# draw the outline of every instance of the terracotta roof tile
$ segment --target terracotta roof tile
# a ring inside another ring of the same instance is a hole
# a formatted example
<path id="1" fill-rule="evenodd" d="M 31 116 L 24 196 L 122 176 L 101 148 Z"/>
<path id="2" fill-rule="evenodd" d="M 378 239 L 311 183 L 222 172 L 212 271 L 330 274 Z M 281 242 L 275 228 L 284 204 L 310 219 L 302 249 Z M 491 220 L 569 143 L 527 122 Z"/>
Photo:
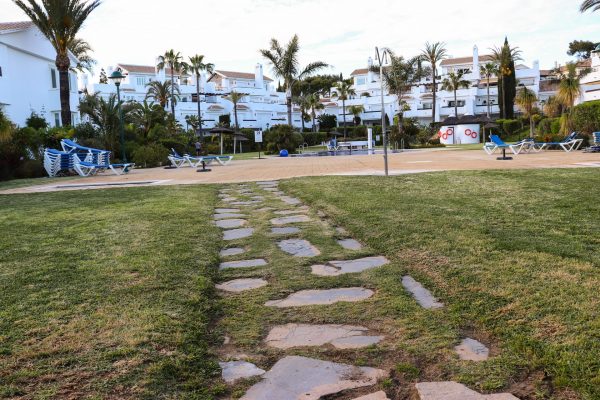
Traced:
<path id="1" fill-rule="evenodd" d="M 133 73 L 152 74 L 152 75 L 156 74 L 156 67 L 154 66 L 145 66 L 126 64 L 117 64 L 117 66 L 130 73 Z M 170 68 L 166 68 L 165 73 L 166 71 L 166 75 L 170 75 L 171 74 L 171 70 Z"/>
<path id="2" fill-rule="evenodd" d="M 238 72 L 234 71 L 216 70 L 215 72 L 227 78 L 234 78 L 241 79 L 254 80 L 255 78 L 255 74 L 253 73 Z M 274 81 L 270 78 L 266 76 L 262 77 L 266 81 L 271 82 Z"/>
<path id="3" fill-rule="evenodd" d="M 442 61 L 441 64 L 442 66 L 455 65 L 468 64 L 472 64 L 473 62 L 473 57 L 471 56 L 469 57 L 450 58 Z M 480 55 L 479 57 L 479 61 L 481 62 L 485 62 L 492 61 L 493 57 L 490 55 Z"/>
<path id="4" fill-rule="evenodd" d="M 0 22 L 0 32 L 11 31 L 19 31 L 28 29 L 33 26 L 34 26 L 33 22 L 29 21 L 21 21 L 17 22 Z"/>
<path id="5" fill-rule="evenodd" d="M 363 75 L 368 73 L 369 72 L 368 68 L 361 68 L 363 69 L 358 69 L 354 70 L 351 74 L 351 76 Z"/>

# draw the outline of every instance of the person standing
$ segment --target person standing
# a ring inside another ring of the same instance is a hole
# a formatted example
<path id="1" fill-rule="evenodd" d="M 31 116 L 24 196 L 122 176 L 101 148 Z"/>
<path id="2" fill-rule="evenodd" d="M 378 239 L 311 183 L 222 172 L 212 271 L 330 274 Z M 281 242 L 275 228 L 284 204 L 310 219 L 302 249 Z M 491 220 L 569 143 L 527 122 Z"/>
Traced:
<path id="1" fill-rule="evenodd" d="M 202 145 L 200 141 L 198 139 L 195 144 L 196 154 L 198 156 L 200 156 L 201 155 Z"/>

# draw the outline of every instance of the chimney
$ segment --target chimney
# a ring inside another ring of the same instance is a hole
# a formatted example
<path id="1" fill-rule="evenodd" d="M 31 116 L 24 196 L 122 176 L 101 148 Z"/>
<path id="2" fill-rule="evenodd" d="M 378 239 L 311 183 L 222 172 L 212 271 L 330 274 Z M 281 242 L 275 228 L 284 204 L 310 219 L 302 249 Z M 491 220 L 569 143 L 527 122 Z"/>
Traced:
<path id="1" fill-rule="evenodd" d="M 479 58 L 479 54 L 477 45 L 475 45 L 473 49 L 473 70 L 472 68 L 473 79 L 477 80 L 481 79 L 480 72 Z"/>
<path id="2" fill-rule="evenodd" d="M 369 85 L 374 81 L 373 77 L 373 73 L 371 70 L 371 69 L 373 66 L 373 61 L 372 57 L 369 57 L 368 60 L 368 70 L 367 85 Z"/>
<path id="3" fill-rule="evenodd" d="M 539 64 L 540 66 L 539 60 L 534 60 L 533 63 L 533 69 L 535 70 L 539 70 L 540 68 Z"/>
<path id="4" fill-rule="evenodd" d="M 259 63 L 258 63 L 255 68 L 255 87 L 258 88 L 264 88 L 264 81 L 263 66 Z"/>

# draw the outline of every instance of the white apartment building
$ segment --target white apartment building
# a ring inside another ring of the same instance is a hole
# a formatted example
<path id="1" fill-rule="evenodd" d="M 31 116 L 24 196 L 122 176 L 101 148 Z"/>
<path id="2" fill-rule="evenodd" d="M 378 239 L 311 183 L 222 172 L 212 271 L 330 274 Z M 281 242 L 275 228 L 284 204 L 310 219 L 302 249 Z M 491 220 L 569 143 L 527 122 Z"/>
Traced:
<path id="1" fill-rule="evenodd" d="M 226 96 L 233 91 L 245 94 L 244 98 L 238 104 L 237 109 L 239 128 L 266 129 L 271 126 L 287 123 L 287 111 L 285 94 L 275 91 L 272 79 L 264 75 L 262 64 L 257 64 L 253 73 L 217 70 L 211 75 L 202 74 L 200 78 L 200 99 L 202 119 L 202 126 L 204 130 L 212 128 L 219 123 L 219 116 L 230 115 L 232 126 L 234 122 L 234 105 Z M 147 84 L 155 79 L 162 82 L 172 78 L 170 69 L 158 71 L 154 66 L 142 66 L 126 64 L 118 64 L 107 68 L 108 77 L 117 68 L 121 69 L 126 78 L 121 85 L 121 96 L 123 101 L 132 101 L 143 102 L 146 98 Z M 179 87 L 181 94 L 175 108 L 175 117 L 180 124 L 186 127 L 186 116 L 197 116 L 196 80 L 193 75 L 174 73 L 174 81 Z M 86 84 L 89 93 L 98 93 L 105 98 L 116 93 L 116 87 L 110 82 L 106 84 Z M 293 121 L 294 127 L 301 127 L 302 123 L 299 109 L 294 106 Z"/>
<path id="2" fill-rule="evenodd" d="M 12 22 L 0 23 L 0 105 L 6 113 L 9 119 L 18 125 L 23 126 L 27 118 L 33 113 L 45 118 L 50 126 L 61 126 L 60 110 L 59 75 L 55 65 L 56 51 L 44 35 L 30 22 Z M 76 72 L 69 72 L 70 98 L 73 124 L 77 124 L 80 120 L 78 111 L 79 103 L 77 76 Z M 74 66 L 78 62 L 71 54 L 71 62 Z"/>
<path id="3" fill-rule="evenodd" d="M 579 63 L 578 67 L 589 69 L 589 73 L 581 79 L 582 92 L 580 97 L 577 102 L 577 104 L 590 101 L 600 100 L 600 46 L 598 46 L 592 54 L 590 59 Z"/>

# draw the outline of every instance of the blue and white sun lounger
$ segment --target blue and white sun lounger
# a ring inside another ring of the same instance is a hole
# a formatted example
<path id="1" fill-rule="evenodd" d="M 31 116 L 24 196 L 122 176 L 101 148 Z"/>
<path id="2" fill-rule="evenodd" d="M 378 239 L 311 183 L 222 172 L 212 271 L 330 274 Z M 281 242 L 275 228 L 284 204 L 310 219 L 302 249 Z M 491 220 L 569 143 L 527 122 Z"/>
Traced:
<path id="1" fill-rule="evenodd" d="M 70 153 L 56 150 L 52 149 L 45 149 L 44 154 L 44 167 L 46 171 L 50 177 L 56 177 L 60 172 L 66 173 L 73 170 L 74 166 L 73 155 Z"/>
<path id="2" fill-rule="evenodd" d="M 132 168 L 133 170 L 134 164 L 129 163 L 121 164 L 96 164 L 83 161 L 76 159 L 74 163 L 74 169 L 79 175 L 84 177 L 89 176 L 95 175 L 100 172 L 103 172 L 107 170 L 111 170 L 115 175 L 121 175 L 129 173 Z"/>
<path id="3" fill-rule="evenodd" d="M 513 144 L 509 144 L 504 142 L 499 136 L 495 135 L 491 135 L 490 138 L 491 142 L 486 143 L 483 148 L 486 153 L 492 156 L 497 150 L 508 149 L 512 151 L 516 156 L 522 152 L 528 152 L 531 148 L 533 143 L 532 139 L 525 139 Z"/>
<path id="4" fill-rule="evenodd" d="M 547 148 L 555 146 L 559 146 L 566 152 L 570 152 L 579 150 L 583 142 L 583 139 L 578 139 L 577 136 L 578 136 L 577 132 L 573 132 L 568 136 L 560 142 L 536 142 L 534 145 L 534 149 L 537 153 Z"/>
<path id="5" fill-rule="evenodd" d="M 61 146 L 64 152 L 75 154 L 79 157 L 80 160 L 92 163 L 101 164 L 109 164 L 110 162 L 111 153 L 110 151 L 91 148 L 83 146 L 69 139 L 61 139 Z"/>

